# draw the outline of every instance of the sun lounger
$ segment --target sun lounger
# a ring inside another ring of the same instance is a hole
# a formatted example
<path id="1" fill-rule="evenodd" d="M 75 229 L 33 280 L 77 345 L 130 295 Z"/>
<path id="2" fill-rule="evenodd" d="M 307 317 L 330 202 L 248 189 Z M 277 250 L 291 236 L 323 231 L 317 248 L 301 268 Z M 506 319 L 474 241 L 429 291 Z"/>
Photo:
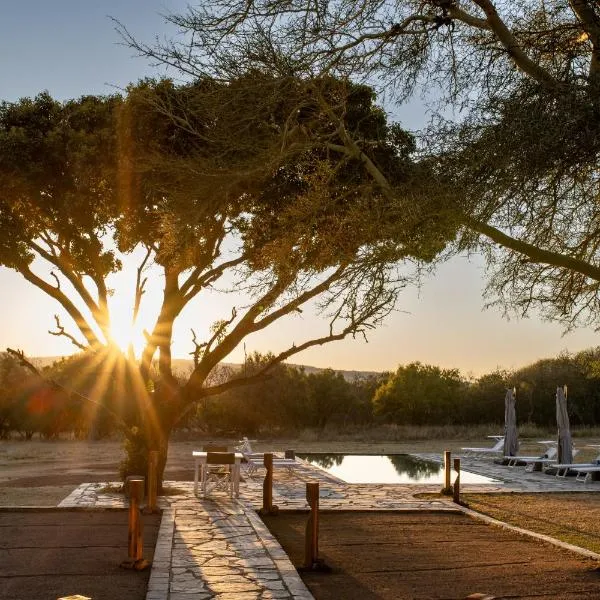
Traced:
<path id="1" fill-rule="evenodd" d="M 556 471 L 553 474 L 557 477 L 561 477 L 565 478 L 569 473 L 570 471 L 574 471 L 576 468 L 580 468 L 600 466 L 600 454 L 593 461 L 586 463 L 562 463 L 552 464 L 546 471 Z M 578 449 L 573 449 L 573 457 L 580 451 Z"/>
<path id="2" fill-rule="evenodd" d="M 593 463 L 572 463 L 552 464 L 552 470 L 556 469 L 555 476 L 564 478 L 568 475 L 569 471 L 579 469 L 595 467 L 600 466 L 600 463 L 597 462 Z"/>
<path id="3" fill-rule="evenodd" d="M 462 452 L 476 453 L 487 454 L 492 453 L 497 454 L 503 452 L 504 440 L 504 436 L 487 436 L 491 438 L 496 439 L 496 443 L 491 447 L 465 447 L 461 448 Z"/>
<path id="4" fill-rule="evenodd" d="M 505 456 L 504 459 L 506 460 L 509 467 L 520 466 L 525 465 L 527 471 L 542 470 L 544 465 L 550 465 L 557 462 L 556 458 L 558 451 L 557 446 L 549 447 L 544 454 L 540 456 Z"/>
<path id="5" fill-rule="evenodd" d="M 592 466 L 583 466 L 573 467 L 572 470 L 576 472 L 576 480 L 586 483 L 593 480 L 593 473 L 600 473 L 600 465 L 594 465 Z"/>

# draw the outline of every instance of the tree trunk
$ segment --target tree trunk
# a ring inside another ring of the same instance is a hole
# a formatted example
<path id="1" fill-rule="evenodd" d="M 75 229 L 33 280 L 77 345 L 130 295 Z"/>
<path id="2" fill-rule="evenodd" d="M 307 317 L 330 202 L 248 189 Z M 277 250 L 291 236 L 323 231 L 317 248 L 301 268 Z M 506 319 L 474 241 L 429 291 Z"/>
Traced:
<path id="1" fill-rule="evenodd" d="M 182 405 L 180 397 L 182 393 L 175 382 L 163 382 L 156 384 L 156 389 L 153 393 L 144 392 L 144 397 L 136 400 L 137 412 L 134 425 L 127 430 L 125 446 L 126 457 L 121 467 L 121 475 L 124 479 L 129 475 L 141 475 L 147 477 L 149 452 L 156 450 L 159 454 L 157 473 L 158 491 L 161 492 L 163 488 L 164 473 L 168 455 L 168 443 L 173 428 L 178 419 Z"/>

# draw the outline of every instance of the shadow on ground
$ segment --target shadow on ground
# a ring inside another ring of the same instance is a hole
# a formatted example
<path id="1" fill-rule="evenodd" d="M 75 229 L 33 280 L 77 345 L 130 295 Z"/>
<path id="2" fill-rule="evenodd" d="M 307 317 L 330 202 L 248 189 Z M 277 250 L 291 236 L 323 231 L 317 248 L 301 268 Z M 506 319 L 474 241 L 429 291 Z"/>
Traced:
<path id="1" fill-rule="evenodd" d="M 320 522 L 320 556 L 332 570 L 330 574 L 303 572 L 302 578 L 318 600 L 458 600 L 476 592 L 491 594 L 498 598 L 549 600 L 583 598 L 598 599 L 600 580 L 597 562 L 525 536 L 491 526 L 462 514 L 410 513 L 322 512 Z M 263 518 L 266 524 L 287 552 L 295 566 L 302 566 L 304 558 L 304 531 L 308 513 L 284 512 L 277 516 Z"/>
<path id="2" fill-rule="evenodd" d="M 77 594 L 99 600 L 144 600 L 151 569 L 140 572 L 122 569 L 118 566 L 127 556 L 127 511 L 50 509 L 46 510 L 0 510 L 0 600 L 55 600 L 60 597 Z M 152 559 L 160 521 L 160 515 L 143 516 L 144 530 L 144 558 Z"/>

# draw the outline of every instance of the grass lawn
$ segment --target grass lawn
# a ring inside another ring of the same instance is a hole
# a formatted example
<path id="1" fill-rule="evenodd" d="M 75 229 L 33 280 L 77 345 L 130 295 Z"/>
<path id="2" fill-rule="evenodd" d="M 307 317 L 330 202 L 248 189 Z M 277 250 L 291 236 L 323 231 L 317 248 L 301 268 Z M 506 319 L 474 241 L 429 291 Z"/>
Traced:
<path id="1" fill-rule="evenodd" d="M 531 494 L 465 494 L 460 497 L 469 508 L 510 524 L 553 537 L 566 542 L 600 553 L 600 498 L 597 493 L 535 493 Z"/>

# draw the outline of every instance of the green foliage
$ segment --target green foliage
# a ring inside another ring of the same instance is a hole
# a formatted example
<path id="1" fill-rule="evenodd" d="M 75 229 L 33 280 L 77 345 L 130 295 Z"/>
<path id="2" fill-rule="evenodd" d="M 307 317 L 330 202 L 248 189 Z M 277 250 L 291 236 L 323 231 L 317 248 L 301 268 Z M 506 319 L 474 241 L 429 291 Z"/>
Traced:
<path id="1" fill-rule="evenodd" d="M 102 277 L 115 270 L 118 265 L 112 252 L 104 250 L 98 238 L 116 217 L 116 133 L 114 125 L 114 109 L 120 99 L 88 96 L 62 103 L 53 99 L 46 91 L 33 99 L 25 98 L 15 103 L 3 102 L 0 106 L 0 225 L 4 234 L 0 242 L 0 263 L 21 271 L 33 258 L 31 242 L 43 234 L 62 237 L 67 244 L 72 267 Z"/>
<path id="2" fill-rule="evenodd" d="M 307 374 L 304 370 L 281 364 L 274 367 L 266 380 L 243 388 L 231 389 L 218 396 L 203 400 L 195 414 L 196 422 L 213 433 L 243 435 L 290 432 L 309 427 L 323 428 L 330 424 L 369 423 L 372 417 L 371 396 L 376 384 L 372 378 L 359 379 L 352 382 L 346 381 L 341 374 L 328 369 L 315 373 Z M 252 374 L 272 359 L 272 355 L 261 355 L 256 353 L 249 356 L 243 368 L 246 374 Z M 194 420 L 188 420 L 187 425 L 194 425 Z M 232 372 L 233 377 L 240 375 Z"/>
<path id="3" fill-rule="evenodd" d="M 137 475 L 146 476 L 147 468 L 148 453 L 150 449 L 147 438 L 142 429 L 134 426 L 126 431 L 124 441 L 125 457 L 119 465 L 119 474 L 123 482 L 129 475 Z"/>
<path id="4" fill-rule="evenodd" d="M 556 388 L 566 384 L 568 388 L 568 409 L 572 426 L 595 426 L 600 423 L 600 375 L 598 368 L 600 357 L 600 348 L 594 348 L 572 355 L 566 353 L 552 359 L 544 359 L 515 371 L 494 371 L 472 381 L 464 380 L 456 370 L 444 370 L 434 366 L 417 363 L 399 367 L 398 371 L 376 390 L 373 399 L 375 414 L 385 421 L 403 425 L 425 425 L 502 423 L 504 419 L 504 399 L 507 388 L 517 387 L 516 404 L 517 421 L 522 424 L 552 428 L 556 426 Z"/>
<path id="5" fill-rule="evenodd" d="M 600 348 L 595 348 L 573 355 L 564 353 L 553 359 L 544 359 L 517 371 L 514 375 L 514 379 L 517 383 L 517 417 L 523 420 L 528 420 L 543 425 L 556 425 L 555 395 L 557 386 L 568 385 L 568 408 L 571 423 L 576 426 L 587 425 L 587 426 L 600 424 L 600 378 L 597 371 L 598 360 L 600 356 Z"/>
<path id="6" fill-rule="evenodd" d="M 422 425 L 427 424 L 441 425 L 456 422 L 461 403 L 461 399 L 466 389 L 466 384 L 457 369 L 441 369 L 437 367 L 416 362 L 399 368 L 375 393 L 373 400 L 376 414 L 388 420 L 402 424 Z"/>
<path id="7" fill-rule="evenodd" d="M 504 399 L 507 388 L 513 385 L 514 376 L 507 371 L 497 370 L 480 377 L 467 385 L 460 403 L 459 411 L 461 422 L 468 423 L 486 423 L 490 422 L 499 423 L 504 423 Z M 522 397 L 518 395 L 517 407 L 521 408 Z M 521 422 L 525 421 L 523 417 L 524 411 L 519 412 Z"/>

